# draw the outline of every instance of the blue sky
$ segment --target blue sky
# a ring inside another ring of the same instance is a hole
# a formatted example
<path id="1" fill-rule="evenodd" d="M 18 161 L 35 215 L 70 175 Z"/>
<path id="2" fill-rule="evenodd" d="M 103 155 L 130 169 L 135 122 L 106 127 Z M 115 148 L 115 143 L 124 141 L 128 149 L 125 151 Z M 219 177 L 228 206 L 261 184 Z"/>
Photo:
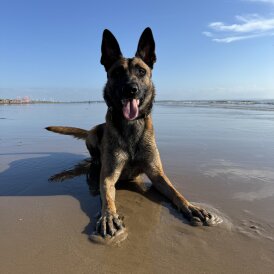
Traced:
<path id="1" fill-rule="evenodd" d="M 141 32 L 148 26 L 152 28 L 156 44 L 157 61 L 153 74 L 158 99 L 274 99 L 274 0 L 234 0 L 150 1 L 146 0 L 132 1 L 44 0 L 0 0 L 0 97 L 12 97 L 28 95 L 35 99 L 78 100 L 97 100 L 102 98 L 102 89 L 106 80 L 104 69 L 100 63 L 100 49 L 102 33 L 105 28 L 111 30 L 118 40 L 124 56 L 130 57 L 134 55 Z"/>

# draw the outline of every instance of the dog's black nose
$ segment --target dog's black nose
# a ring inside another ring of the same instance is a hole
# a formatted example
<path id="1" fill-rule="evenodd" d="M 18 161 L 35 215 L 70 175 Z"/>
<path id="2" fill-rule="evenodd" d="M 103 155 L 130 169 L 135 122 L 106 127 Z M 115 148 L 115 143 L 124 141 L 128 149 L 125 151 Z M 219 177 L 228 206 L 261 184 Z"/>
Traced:
<path id="1" fill-rule="evenodd" d="M 131 85 L 131 91 L 130 89 L 131 94 L 136 94 L 138 92 L 138 88 L 137 85 L 133 85 L 132 87 Z"/>
<path id="2" fill-rule="evenodd" d="M 126 95 L 131 96 L 137 95 L 137 94 L 139 91 L 138 85 L 136 84 L 134 84 L 130 83 L 132 84 L 127 84 L 124 89 L 124 90 L 126 94 Z"/>

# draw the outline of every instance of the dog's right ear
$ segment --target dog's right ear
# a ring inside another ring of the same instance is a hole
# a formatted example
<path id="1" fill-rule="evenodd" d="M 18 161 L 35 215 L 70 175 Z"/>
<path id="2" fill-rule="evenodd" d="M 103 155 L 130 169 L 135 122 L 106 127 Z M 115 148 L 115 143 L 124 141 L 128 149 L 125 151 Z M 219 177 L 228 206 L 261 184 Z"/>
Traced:
<path id="1" fill-rule="evenodd" d="M 101 56 L 101 64 L 104 65 L 106 71 L 108 71 L 113 64 L 120 58 L 122 57 L 122 54 L 118 43 L 116 39 L 112 33 L 109 30 L 105 29 L 103 33 L 102 43 L 101 47 L 101 51 L 102 55 Z"/>

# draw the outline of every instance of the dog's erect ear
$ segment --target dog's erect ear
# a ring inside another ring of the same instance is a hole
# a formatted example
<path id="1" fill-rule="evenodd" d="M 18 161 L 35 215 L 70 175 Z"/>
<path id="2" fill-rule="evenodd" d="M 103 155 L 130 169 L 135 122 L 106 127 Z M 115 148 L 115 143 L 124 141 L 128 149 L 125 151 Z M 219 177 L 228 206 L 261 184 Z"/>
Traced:
<path id="1" fill-rule="evenodd" d="M 103 33 L 102 43 L 101 48 L 101 54 L 102 52 L 101 59 L 101 64 L 104 65 L 106 71 L 108 71 L 115 61 L 122 57 L 122 54 L 118 43 L 116 39 L 112 33 L 109 30 L 105 29 Z"/>
<path id="2" fill-rule="evenodd" d="M 139 41 L 137 51 L 135 56 L 141 58 L 152 70 L 153 66 L 153 65 L 156 61 L 155 48 L 155 44 L 152 32 L 150 28 L 149 27 L 145 29 L 142 34 Z"/>

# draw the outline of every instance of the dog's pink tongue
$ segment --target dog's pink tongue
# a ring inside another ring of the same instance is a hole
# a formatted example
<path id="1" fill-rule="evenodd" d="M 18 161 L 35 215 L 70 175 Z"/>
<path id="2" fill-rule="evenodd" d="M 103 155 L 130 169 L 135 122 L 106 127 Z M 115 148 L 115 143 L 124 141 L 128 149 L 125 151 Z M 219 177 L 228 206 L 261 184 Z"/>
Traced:
<path id="1" fill-rule="evenodd" d="M 127 101 L 123 106 L 123 113 L 124 117 L 128 120 L 132 120 L 136 119 L 139 113 L 138 104 L 137 99 L 133 99 L 131 100 L 127 100 Z"/>

